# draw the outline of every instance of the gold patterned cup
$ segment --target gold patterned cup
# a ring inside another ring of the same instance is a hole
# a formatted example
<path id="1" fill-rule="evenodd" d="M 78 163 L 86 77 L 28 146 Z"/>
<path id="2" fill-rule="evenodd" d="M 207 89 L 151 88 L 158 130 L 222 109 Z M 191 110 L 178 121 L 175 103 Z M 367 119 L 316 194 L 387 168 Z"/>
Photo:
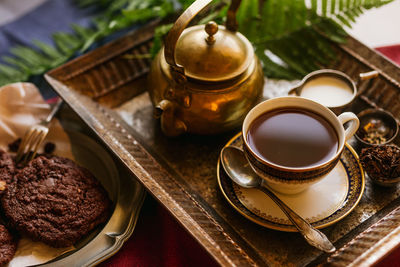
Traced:
<path id="1" fill-rule="evenodd" d="M 286 96 L 271 99 L 263 102 L 254 107 L 247 115 L 242 125 L 243 150 L 248 161 L 253 170 L 262 178 L 263 178 L 269 187 L 276 191 L 287 194 L 297 194 L 323 178 L 337 165 L 346 142 L 357 130 L 359 126 L 359 121 L 356 115 L 350 112 L 346 112 L 337 116 L 330 110 L 326 107 L 314 101 L 299 97 Z M 262 115 L 282 108 L 292 108 L 301 111 L 306 111 L 311 112 L 320 116 L 330 123 L 336 133 L 338 140 L 338 148 L 336 153 L 326 161 L 310 167 L 288 167 L 279 165 L 266 160 L 257 154 L 249 144 L 247 135 L 249 128 L 253 121 Z M 348 121 L 347 130 L 342 126 Z"/>

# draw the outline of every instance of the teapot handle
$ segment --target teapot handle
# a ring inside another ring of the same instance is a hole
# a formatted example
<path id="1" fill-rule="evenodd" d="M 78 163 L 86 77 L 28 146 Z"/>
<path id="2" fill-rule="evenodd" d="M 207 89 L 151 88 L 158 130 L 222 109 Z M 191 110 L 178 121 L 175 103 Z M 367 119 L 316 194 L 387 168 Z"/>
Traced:
<path id="1" fill-rule="evenodd" d="M 170 30 L 166 38 L 164 51 L 164 55 L 167 63 L 171 66 L 173 75 L 176 82 L 181 83 L 186 81 L 186 78 L 184 74 L 184 67 L 178 64 L 175 59 L 175 50 L 177 42 L 180 36 L 184 30 L 193 18 L 209 4 L 213 0 L 197 0 L 188 7 L 181 15 L 176 21 L 173 26 Z M 229 8 L 227 13 L 227 17 L 226 28 L 231 31 L 235 32 L 238 28 L 238 24 L 236 18 L 236 13 L 239 7 L 241 0 L 232 0 Z"/>
<path id="2" fill-rule="evenodd" d="M 236 18 L 236 14 L 241 2 L 241 0 L 231 0 L 231 4 L 227 12 L 227 20 L 225 25 L 227 29 L 233 32 L 236 32 L 238 29 L 238 23 Z"/>

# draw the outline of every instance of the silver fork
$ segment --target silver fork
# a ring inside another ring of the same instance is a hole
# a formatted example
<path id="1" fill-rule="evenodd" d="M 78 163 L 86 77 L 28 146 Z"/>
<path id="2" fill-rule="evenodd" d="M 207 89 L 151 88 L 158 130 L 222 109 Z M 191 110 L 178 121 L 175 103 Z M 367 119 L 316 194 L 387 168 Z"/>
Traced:
<path id="1" fill-rule="evenodd" d="M 37 124 L 30 127 L 26 132 L 17 151 L 16 162 L 24 165 L 34 158 L 36 155 L 39 147 L 44 140 L 48 133 L 49 129 L 49 125 L 51 121 L 60 108 L 63 102 L 61 98 L 59 98 L 52 108 L 49 114 L 45 120 L 43 120 Z"/>

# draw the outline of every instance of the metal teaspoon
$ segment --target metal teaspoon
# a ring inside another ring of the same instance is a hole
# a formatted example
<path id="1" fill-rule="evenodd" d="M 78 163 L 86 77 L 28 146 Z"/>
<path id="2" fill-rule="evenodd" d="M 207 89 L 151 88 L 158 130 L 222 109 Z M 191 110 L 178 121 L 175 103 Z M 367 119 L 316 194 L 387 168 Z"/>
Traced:
<path id="1" fill-rule="evenodd" d="M 291 209 L 271 191 L 267 188 L 261 185 L 262 179 L 254 173 L 245 157 L 242 150 L 232 146 L 227 146 L 222 149 L 220 156 L 223 168 L 231 179 L 237 184 L 246 188 L 256 188 L 260 190 L 270 197 L 286 215 L 289 219 L 303 236 L 309 244 L 327 253 L 333 253 L 336 249 L 326 236 L 321 232 L 312 226 L 300 216 Z"/>

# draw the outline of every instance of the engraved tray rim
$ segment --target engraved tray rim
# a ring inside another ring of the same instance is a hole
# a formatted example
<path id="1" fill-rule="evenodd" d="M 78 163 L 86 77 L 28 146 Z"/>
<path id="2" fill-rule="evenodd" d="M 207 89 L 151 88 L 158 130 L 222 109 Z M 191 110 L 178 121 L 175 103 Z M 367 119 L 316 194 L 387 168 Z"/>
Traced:
<path id="1" fill-rule="evenodd" d="M 141 182 L 147 189 L 210 254 L 220 265 L 232 265 L 245 263 L 249 265 L 264 265 L 265 263 L 252 248 L 240 246 L 244 244 L 240 236 L 227 234 L 218 221 L 218 215 L 204 209 L 202 201 L 198 195 L 189 188 L 175 181 L 163 182 L 158 178 L 162 175 L 171 175 L 152 156 L 148 148 L 142 146 L 135 135 L 135 130 L 130 127 L 112 110 L 70 89 L 65 82 L 64 75 L 75 75 L 89 70 L 91 66 L 104 62 L 116 55 L 120 55 L 133 47 L 132 43 L 138 44 L 152 38 L 152 32 L 156 23 L 151 24 L 71 61 L 49 72 L 45 76 L 47 80 L 85 122 L 122 161 Z M 387 226 L 387 222 L 393 219 L 400 220 L 400 206 L 397 207 L 349 241 L 342 245 L 336 253 L 327 258 L 327 262 L 336 260 L 336 263 L 357 264 L 363 263 L 368 265 L 376 263 L 400 244 L 400 224 L 388 233 L 375 231 Z M 370 68 L 379 70 L 379 74 L 385 79 L 400 88 L 400 68 L 375 51 L 369 48 L 350 36 L 347 43 L 338 46 L 354 58 Z M 350 248 L 361 244 L 368 241 L 369 247 L 354 251 Z M 202 219 L 206 220 L 216 229 L 205 229 Z M 76 72 L 71 71 L 80 64 L 85 67 Z M 356 52 L 356 48 L 363 50 L 363 56 Z M 131 153 L 142 156 L 134 158 Z M 114 136 L 121 133 L 119 140 Z M 196 220 L 191 215 L 192 213 L 196 213 Z M 106 50 L 113 52 L 105 54 Z M 97 59 L 91 62 L 91 58 Z M 108 124 L 110 128 L 104 126 Z"/>

